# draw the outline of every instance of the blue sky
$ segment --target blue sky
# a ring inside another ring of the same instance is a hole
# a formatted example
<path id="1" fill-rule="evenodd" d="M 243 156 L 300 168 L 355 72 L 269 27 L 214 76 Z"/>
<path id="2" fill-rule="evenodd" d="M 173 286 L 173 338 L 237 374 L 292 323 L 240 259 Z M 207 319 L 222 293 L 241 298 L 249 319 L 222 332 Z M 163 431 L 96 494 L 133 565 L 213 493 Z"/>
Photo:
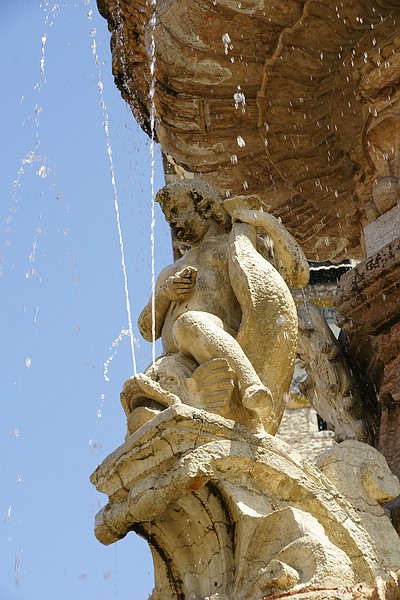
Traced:
<path id="1" fill-rule="evenodd" d="M 133 535 L 106 549 L 93 536 L 93 519 L 106 499 L 92 488 L 88 477 L 99 462 L 124 441 L 125 419 L 118 396 L 124 380 L 132 374 L 131 348 L 126 335 L 116 346 L 112 343 L 128 325 L 117 225 L 99 90 L 99 77 L 91 46 L 95 38 L 106 104 L 125 250 L 129 290 L 134 324 L 151 291 L 151 241 L 150 146 L 113 84 L 108 32 L 105 21 L 98 15 L 95 0 L 40 1 L 36 0 L 0 0 L 2 151 L 0 166 L 1 226 L 0 265 L 1 307 L 0 450 L 2 458 L 0 498 L 0 600 L 128 599 L 146 599 L 153 586 L 152 562 L 146 543 Z M 156 230 L 156 271 L 172 260 L 169 231 L 157 207 Z M 142 340 L 136 350 L 138 370 L 143 370 L 151 360 L 151 346 Z M 155 189 L 163 185 L 162 161 L 157 153 Z"/>

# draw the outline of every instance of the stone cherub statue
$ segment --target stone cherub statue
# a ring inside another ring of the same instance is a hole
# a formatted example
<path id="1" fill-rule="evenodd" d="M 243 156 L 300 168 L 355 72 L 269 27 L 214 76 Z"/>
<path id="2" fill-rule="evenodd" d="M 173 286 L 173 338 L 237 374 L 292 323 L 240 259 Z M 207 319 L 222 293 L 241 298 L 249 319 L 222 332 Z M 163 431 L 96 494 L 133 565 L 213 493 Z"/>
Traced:
<path id="1" fill-rule="evenodd" d="M 178 261 L 163 270 L 157 279 L 154 302 L 155 324 L 155 339 L 162 338 L 165 355 L 145 372 L 127 381 L 122 394 L 122 403 L 129 419 L 133 409 L 147 407 L 149 414 L 142 419 L 147 421 L 157 409 L 182 401 L 234 419 L 257 432 L 265 430 L 274 435 L 283 414 L 284 398 L 291 381 L 297 341 L 297 312 L 288 286 L 301 287 L 307 283 L 309 275 L 307 260 L 295 240 L 277 219 L 262 209 L 261 201 L 257 196 L 237 197 L 223 201 L 217 192 L 207 184 L 196 180 L 183 180 L 163 187 L 156 197 L 177 239 L 191 247 Z M 153 334 L 151 298 L 138 319 L 140 332 L 146 340 L 151 341 Z M 270 240 L 274 252 L 268 252 L 265 236 Z M 135 426 L 142 424 L 141 417 Z"/>

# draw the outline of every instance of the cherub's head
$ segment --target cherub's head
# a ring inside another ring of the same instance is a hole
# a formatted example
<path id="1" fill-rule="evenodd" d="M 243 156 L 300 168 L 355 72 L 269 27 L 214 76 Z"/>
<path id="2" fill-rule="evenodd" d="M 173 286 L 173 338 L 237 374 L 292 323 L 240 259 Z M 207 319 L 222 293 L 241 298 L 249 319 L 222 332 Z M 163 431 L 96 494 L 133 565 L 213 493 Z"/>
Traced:
<path id="1" fill-rule="evenodd" d="M 194 179 L 190 180 L 181 180 L 165 186 L 157 193 L 156 200 L 160 205 L 168 222 L 171 226 L 177 239 L 190 244 L 195 243 L 204 236 L 213 221 L 224 231 L 229 231 L 231 224 L 230 218 L 222 206 L 222 200 L 218 192 L 208 184 L 199 180 Z"/>

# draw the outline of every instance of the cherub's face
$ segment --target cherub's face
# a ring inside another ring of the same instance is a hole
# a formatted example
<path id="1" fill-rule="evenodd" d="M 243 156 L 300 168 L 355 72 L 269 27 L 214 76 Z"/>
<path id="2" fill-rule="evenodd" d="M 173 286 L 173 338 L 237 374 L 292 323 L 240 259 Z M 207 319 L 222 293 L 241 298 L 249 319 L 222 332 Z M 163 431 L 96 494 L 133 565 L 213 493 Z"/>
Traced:
<path id="1" fill-rule="evenodd" d="M 161 206 L 166 219 L 173 230 L 176 239 L 192 246 L 198 243 L 202 239 L 209 229 L 211 222 L 210 218 L 197 212 L 193 201 L 188 192 L 180 190 L 179 193 L 170 194 L 167 202 L 164 202 Z"/>

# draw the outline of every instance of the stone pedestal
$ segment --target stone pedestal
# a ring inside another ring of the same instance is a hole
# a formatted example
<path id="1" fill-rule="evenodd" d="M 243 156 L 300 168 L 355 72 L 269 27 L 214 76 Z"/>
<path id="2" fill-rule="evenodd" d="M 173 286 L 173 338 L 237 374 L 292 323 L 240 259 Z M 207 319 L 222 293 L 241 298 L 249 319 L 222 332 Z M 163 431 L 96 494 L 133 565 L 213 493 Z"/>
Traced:
<path id="1" fill-rule="evenodd" d="M 108 503 L 96 516 L 95 535 L 104 544 L 114 543 L 132 530 L 145 538 L 152 548 L 156 584 L 151 600 L 255 600 L 284 597 L 326 599 L 348 598 L 372 598 L 372 590 L 381 585 L 385 599 L 387 586 L 397 585 L 397 577 L 390 575 L 400 563 L 400 542 L 381 504 L 398 494 L 400 486 L 377 450 L 368 445 L 355 441 L 344 442 L 325 454 L 319 468 L 304 460 L 293 448 L 269 434 L 257 435 L 218 415 L 183 405 L 175 405 L 162 412 L 135 432 L 95 470 L 91 480 L 98 490 L 108 495 Z M 357 589 L 364 590 L 362 596 L 352 594 Z"/>

